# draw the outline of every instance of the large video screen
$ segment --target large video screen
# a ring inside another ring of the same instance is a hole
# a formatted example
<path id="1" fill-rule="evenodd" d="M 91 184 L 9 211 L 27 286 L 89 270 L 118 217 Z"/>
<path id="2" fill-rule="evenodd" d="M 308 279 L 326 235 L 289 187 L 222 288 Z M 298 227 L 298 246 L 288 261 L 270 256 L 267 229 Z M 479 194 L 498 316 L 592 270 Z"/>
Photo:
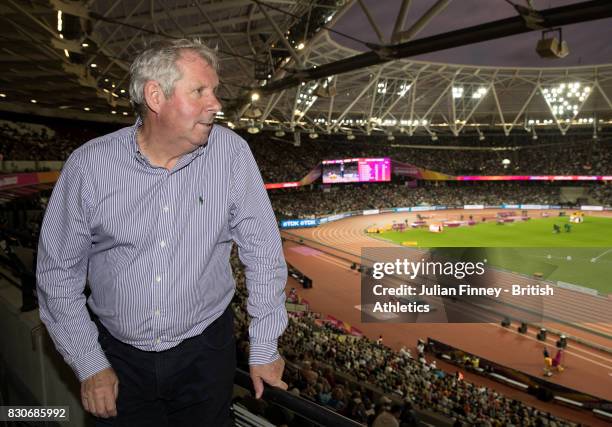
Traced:
<path id="1" fill-rule="evenodd" d="M 354 159 L 330 160 L 324 160 L 322 163 L 322 179 L 324 184 L 361 182 L 385 182 L 391 180 L 391 163 L 390 158 L 352 158 Z"/>

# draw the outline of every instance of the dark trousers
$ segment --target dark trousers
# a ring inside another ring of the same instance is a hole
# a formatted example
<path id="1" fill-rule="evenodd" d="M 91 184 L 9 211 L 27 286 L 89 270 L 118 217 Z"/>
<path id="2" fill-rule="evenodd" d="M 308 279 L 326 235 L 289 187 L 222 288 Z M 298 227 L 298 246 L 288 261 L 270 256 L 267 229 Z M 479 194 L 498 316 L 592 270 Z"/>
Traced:
<path id="1" fill-rule="evenodd" d="M 232 425 L 230 414 L 234 376 L 236 367 L 235 346 L 233 331 L 233 314 L 229 306 L 222 316 L 216 320 L 200 335 L 186 340 L 174 348 L 160 352 L 148 352 L 137 349 L 114 338 L 100 323 L 96 321 L 100 334 L 99 341 L 119 380 L 119 390 L 117 402 L 117 417 L 105 419 L 96 418 L 96 426 L 133 427 L 181 427 L 228 426 Z"/>

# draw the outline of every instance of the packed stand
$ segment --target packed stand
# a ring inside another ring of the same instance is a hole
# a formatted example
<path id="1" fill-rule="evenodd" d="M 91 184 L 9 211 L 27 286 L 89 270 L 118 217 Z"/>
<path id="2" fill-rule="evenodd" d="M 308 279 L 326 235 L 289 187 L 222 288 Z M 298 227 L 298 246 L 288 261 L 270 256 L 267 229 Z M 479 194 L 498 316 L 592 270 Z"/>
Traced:
<path id="1" fill-rule="evenodd" d="M 329 186 L 325 191 L 307 188 L 269 191 L 269 195 L 278 218 L 311 217 L 358 210 L 427 205 L 462 206 L 468 204 L 496 205 L 503 204 L 559 204 L 559 187 L 545 183 L 487 182 L 480 182 L 461 184 L 446 184 L 441 182 L 424 184 L 412 188 L 402 183 L 344 184 Z"/>
<path id="2" fill-rule="evenodd" d="M 532 144 L 511 150 L 482 150 L 436 149 L 443 145 L 463 146 L 452 140 L 447 141 L 439 140 L 436 145 L 426 144 L 433 148 L 412 148 L 403 144 L 364 142 L 358 143 L 339 140 L 321 141 L 304 140 L 298 148 L 287 142 L 263 136 L 247 139 L 259 165 L 265 182 L 290 182 L 300 180 L 323 160 L 376 157 L 389 157 L 393 160 L 411 164 L 427 169 L 453 175 L 608 175 L 612 173 L 612 147 L 604 141 L 595 143 L 578 139 L 573 142 L 567 142 L 567 137 L 562 143 L 548 144 Z M 486 144 L 480 143 L 480 147 L 491 147 L 488 141 Z M 510 160 L 509 164 L 502 164 L 503 160 Z"/>
<path id="3" fill-rule="evenodd" d="M 499 426 L 576 426 L 513 399 L 507 398 L 486 387 L 479 387 L 437 368 L 435 361 L 428 361 L 423 354 L 423 347 L 417 347 L 414 357 L 410 348 L 403 348 L 398 352 L 367 338 L 348 335 L 331 325 L 319 322 L 317 313 L 308 312 L 300 315 L 291 314 L 288 327 L 279 341 L 279 350 L 291 366 L 298 369 L 287 369 L 284 379 L 289 386 L 289 391 L 368 426 L 417 426 L 418 417 L 416 409 L 434 411 L 456 421 L 456 425 Z M 245 310 L 247 294 L 242 266 L 234 253 L 232 260 L 237 287 L 233 303 L 239 364 L 245 366 L 248 362 L 248 316 Z M 249 407 L 276 420 L 283 419 L 280 423 L 291 426 L 291 414 L 272 410 L 266 403 Z"/>
<path id="4" fill-rule="evenodd" d="M 67 124 L 52 127 L 48 125 L 6 120 L 0 120 L 0 159 L 7 161 L 65 161 L 71 152 L 88 140 L 105 133 L 101 130 L 108 129 L 108 126 L 100 125 L 96 126 Z"/>
<path id="5" fill-rule="evenodd" d="M 583 175 L 612 175 L 612 148 L 607 140 L 594 141 L 585 135 L 561 136 L 556 132 L 549 135 L 541 135 L 536 144 L 528 135 L 492 136 L 483 141 L 470 137 L 455 138 L 441 135 L 435 143 L 425 136 L 411 137 L 403 141 L 426 148 L 415 148 L 399 141 L 391 143 L 379 136 L 361 137 L 354 141 L 348 141 L 341 135 L 323 136 L 315 141 L 305 137 L 299 146 L 295 146 L 290 140 L 273 137 L 270 133 L 265 132 L 257 135 L 241 134 L 249 143 L 259 165 L 265 182 L 288 182 L 300 180 L 323 160 L 363 157 L 389 157 L 394 160 L 453 175 L 544 175 L 548 174 Z M 5 160 L 61 161 L 66 159 L 73 150 L 90 139 L 116 129 L 123 125 L 64 122 L 52 125 L 42 125 L 16 121 L 0 120 L 0 155 Z M 473 150 L 461 149 L 466 147 L 495 148 L 497 150 Z M 456 149 L 439 149 L 445 146 L 459 147 Z M 510 165 L 501 164 L 504 159 L 510 160 Z M 513 149 L 502 149 L 505 145 Z"/>
<path id="6" fill-rule="evenodd" d="M 607 206 L 612 206 L 612 185 L 608 183 L 601 184 L 595 185 L 589 188 L 589 195 L 593 198 L 595 202 Z"/>

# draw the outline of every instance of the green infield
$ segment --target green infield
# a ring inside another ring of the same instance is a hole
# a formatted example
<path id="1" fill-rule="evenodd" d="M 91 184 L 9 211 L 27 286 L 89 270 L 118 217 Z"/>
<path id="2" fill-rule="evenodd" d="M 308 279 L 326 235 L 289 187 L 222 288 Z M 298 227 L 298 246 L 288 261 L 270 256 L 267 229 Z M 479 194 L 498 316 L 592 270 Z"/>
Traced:
<path id="1" fill-rule="evenodd" d="M 425 229 L 408 229 L 403 232 L 391 231 L 368 235 L 401 244 L 407 242 L 416 247 L 478 247 L 487 248 L 487 257 L 490 264 L 498 266 L 504 269 L 525 274 L 543 273 L 545 278 L 552 281 L 560 281 L 595 289 L 604 294 L 612 294 L 612 218 L 590 217 L 586 216 L 582 224 L 572 224 L 569 232 L 565 231 L 564 225 L 569 223 L 569 217 L 540 218 L 500 225 L 494 222 L 479 223 L 473 226 L 446 227 L 442 233 L 433 233 Z M 555 224 L 560 226 L 560 232 L 556 233 L 552 230 Z"/>

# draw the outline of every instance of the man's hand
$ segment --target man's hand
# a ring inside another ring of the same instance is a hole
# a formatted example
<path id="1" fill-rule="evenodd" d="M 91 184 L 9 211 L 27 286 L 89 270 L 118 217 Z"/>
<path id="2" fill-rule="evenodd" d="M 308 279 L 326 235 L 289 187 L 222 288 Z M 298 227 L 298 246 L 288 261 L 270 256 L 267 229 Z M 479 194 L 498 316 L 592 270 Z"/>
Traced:
<path id="1" fill-rule="evenodd" d="M 282 381 L 282 376 L 284 369 L 285 363 L 282 357 L 270 363 L 261 365 L 250 365 L 250 374 L 253 384 L 255 390 L 255 394 L 257 399 L 261 398 L 264 390 L 264 382 L 272 386 L 287 390 L 288 387 L 286 383 Z"/>
<path id="2" fill-rule="evenodd" d="M 111 368 L 106 368 L 82 381 L 81 386 L 81 397 L 84 408 L 86 411 L 97 417 L 106 418 L 117 416 L 116 401 L 118 394 L 118 388 L 119 382 L 114 370 Z"/>

